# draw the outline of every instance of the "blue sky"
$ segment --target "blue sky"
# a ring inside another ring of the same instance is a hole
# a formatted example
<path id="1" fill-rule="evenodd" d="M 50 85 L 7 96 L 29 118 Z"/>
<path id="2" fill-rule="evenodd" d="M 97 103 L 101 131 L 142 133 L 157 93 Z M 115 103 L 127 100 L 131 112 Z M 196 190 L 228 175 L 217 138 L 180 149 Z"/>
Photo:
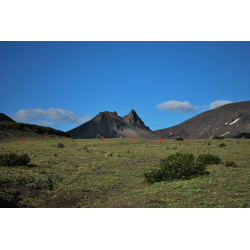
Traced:
<path id="1" fill-rule="evenodd" d="M 5 114 L 17 121 L 48 126 L 64 131 L 72 129 L 86 122 L 96 116 L 99 112 L 110 111 L 116 111 L 120 117 L 126 115 L 133 109 L 151 130 L 158 130 L 176 125 L 209 109 L 231 102 L 238 102 L 250 100 L 250 42 L 7 42 L 1 41 L 0 46 L 0 83 L 1 87 L 0 112 Z"/>

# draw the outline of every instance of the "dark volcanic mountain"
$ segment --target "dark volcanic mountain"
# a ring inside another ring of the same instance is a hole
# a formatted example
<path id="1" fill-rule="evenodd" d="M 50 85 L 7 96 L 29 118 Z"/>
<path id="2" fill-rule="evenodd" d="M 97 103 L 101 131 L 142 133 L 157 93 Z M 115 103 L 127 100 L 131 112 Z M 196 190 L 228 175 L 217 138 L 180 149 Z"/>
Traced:
<path id="1" fill-rule="evenodd" d="M 172 139 L 178 137 L 194 139 L 210 138 L 215 135 L 220 136 L 231 138 L 239 138 L 243 137 L 250 138 L 250 101 L 240 102 L 227 104 L 214 109 L 202 113 L 182 123 L 175 126 L 159 130 L 153 131 L 153 133 L 159 137 Z"/>
<path id="2" fill-rule="evenodd" d="M 6 115 L 2 113 L 0 113 L 0 122 L 5 122 L 3 121 L 10 122 L 17 122 L 15 121 Z"/>
<path id="3" fill-rule="evenodd" d="M 121 136 L 124 138 L 131 138 L 133 133 L 134 138 L 138 137 L 148 139 L 158 139 L 158 136 L 153 134 L 153 133 L 144 123 L 139 117 L 133 109 L 129 114 L 123 117 L 118 116 L 116 111 L 112 112 L 104 111 L 106 112 L 101 112 L 95 117 L 91 120 L 69 131 L 68 132 L 79 138 L 86 139 L 95 138 L 98 134 L 106 138 L 117 138 Z"/>

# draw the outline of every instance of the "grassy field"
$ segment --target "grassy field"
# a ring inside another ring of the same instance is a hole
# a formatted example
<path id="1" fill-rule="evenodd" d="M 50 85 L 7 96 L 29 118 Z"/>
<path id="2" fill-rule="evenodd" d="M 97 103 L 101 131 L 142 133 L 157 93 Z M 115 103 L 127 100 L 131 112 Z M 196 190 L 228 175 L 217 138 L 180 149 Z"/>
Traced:
<path id="1" fill-rule="evenodd" d="M 44 135 L 39 138 L 23 138 L 22 142 L 18 142 L 17 137 L 0 142 L 0 154 L 11 152 L 19 154 L 28 153 L 31 159 L 27 166 L 14 167 L 0 166 L 0 207 L 51 207 L 100 208 L 130 208 L 241 208 L 250 207 L 250 140 L 239 140 L 239 144 L 234 144 L 234 139 L 225 139 L 221 141 L 213 139 L 189 140 L 189 147 L 186 141 L 162 140 L 159 146 L 159 140 L 152 140 L 134 139 L 133 145 L 131 139 L 123 139 L 121 143 L 119 139 L 104 139 L 104 141 L 92 139 L 71 139 L 63 137 L 54 137 L 48 136 L 45 142 Z M 196 158 L 199 154 L 208 153 L 220 156 L 222 164 L 207 166 L 208 174 L 187 180 L 177 180 L 170 182 L 164 181 L 151 184 L 146 183 L 143 174 L 145 170 L 159 165 L 160 160 L 176 152 L 186 152 L 193 153 Z M 237 167 L 228 167 L 224 164 L 226 160 L 235 160 Z M 57 148 L 57 143 L 62 143 L 66 148 Z M 113 156 L 104 157 L 109 151 Z M 223 147 L 219 146 L 222 142 L 227 145 Z M 6 169 L 12 173 L 3 173 Z"/>

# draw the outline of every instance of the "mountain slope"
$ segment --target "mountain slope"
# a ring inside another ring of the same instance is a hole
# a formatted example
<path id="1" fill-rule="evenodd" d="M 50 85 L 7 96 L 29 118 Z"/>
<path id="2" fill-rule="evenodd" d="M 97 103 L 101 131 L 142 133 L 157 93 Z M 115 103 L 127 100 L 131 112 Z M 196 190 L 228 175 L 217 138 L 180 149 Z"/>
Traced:
<path id="1" fill-rule="evenodd" d="M 250 138 L 250 101 L 240 102 L 227 104 L 214 109 L 202 113 L 178 125 L 163 129 L 153 131 L 153 133 L 159 137 L 172 139 L 178 137 L 194 139 L 210 138 L 215 135 L 218 136 L 222 136 L 230 138 L 239 138 L 243 136 Z"/>
<path id="2" fill-rule="evenodd" d="M 17 122 L 15 121 L 6 115 L 2 113 L 0 113 L 0 122 L 6 122 L 4 121 L 9 122 Z"/>

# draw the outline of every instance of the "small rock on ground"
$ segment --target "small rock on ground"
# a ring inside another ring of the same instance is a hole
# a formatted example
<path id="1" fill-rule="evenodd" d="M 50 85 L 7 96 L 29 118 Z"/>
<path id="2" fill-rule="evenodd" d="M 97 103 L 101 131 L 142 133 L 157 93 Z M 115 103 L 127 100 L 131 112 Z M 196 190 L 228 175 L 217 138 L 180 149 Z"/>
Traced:
<path id="1" fill-rule="evenodd" d="M 58 157 L 58 155 L 56 154 L 54 154 L 52 155 Z"/>
<path id="2" fill-rule="evenodd" d="M 106 154 L 105 157 L 107 157 L 112 156 L 112 152 L 111 154 L 110 152 Z"/>
<path id="3" fill-rule="evenodd" d="M 64 148 L 65 146 L 63 144 L 59 143 L 58 142 L 57 148 Z"/>
<path id="4" fill-rule="evenodd" d="M 235 139 L 234 144 L 239 144 L 238 140 L 236 140 Z"/>
<path id="5" fill-rule="evenodd" d="M 13 173 L 7 170 L 5 170 L 0 173 L 12 174 L 13 174 Z"/>
<path id="6" fill-rule="evenodd" d="M 127 153 L 130 153 L 130 151 L 127 151 Z"/>
<path id="7" fill-rule="evenodd" d="M 136 159 L 134 160 L 132 160 L 131 163 L 137 163 L 142 162 L 140 160 Z"/>
<path id="8" fill-rule="evenodd" d="M 199 150 L 197 150 L 196 153 L 199 153 Z"/>
<path id="9" fill-rule="evenodd" d="M 141 147 L 146 147 L 147 145 L 146 144 L 142 144 Z"/>

